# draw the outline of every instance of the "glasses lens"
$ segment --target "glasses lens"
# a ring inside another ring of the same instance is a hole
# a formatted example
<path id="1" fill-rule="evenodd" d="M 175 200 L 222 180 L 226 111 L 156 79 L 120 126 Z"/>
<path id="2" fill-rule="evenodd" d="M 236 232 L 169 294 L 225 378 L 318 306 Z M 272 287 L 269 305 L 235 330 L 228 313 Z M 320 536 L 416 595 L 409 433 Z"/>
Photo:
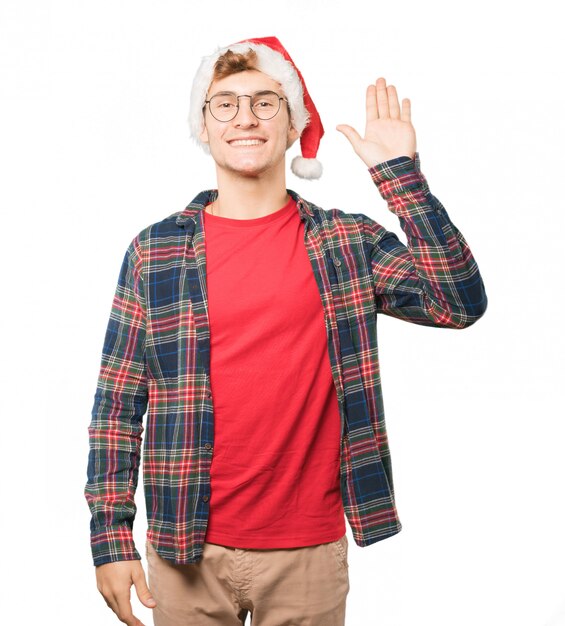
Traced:
<path id="1" fill-rule="evenodd" d="M 209 104 L 212 115 L 219 121 L 228 121 L 234 118 L 237 112 L 238 104 L 237 97 L 233 94 L 217 94 L 211 98 Z"/>
<path id="2" fill-rule="evenodd" d="M 254 113 L 259 119 L 267 120 L 275 116 L 279 110 L 280 102 L 278 94 L 268 91 L 270 92 L 263 92 L 259 94 L 255 94 L 251 100 L 251 106 Z"/>

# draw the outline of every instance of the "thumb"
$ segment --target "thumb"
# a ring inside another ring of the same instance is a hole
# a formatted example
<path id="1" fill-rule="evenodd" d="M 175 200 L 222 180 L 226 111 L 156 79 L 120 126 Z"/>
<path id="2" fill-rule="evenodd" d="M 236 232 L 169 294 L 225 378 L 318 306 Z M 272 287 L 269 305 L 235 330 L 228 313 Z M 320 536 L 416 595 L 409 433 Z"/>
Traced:
<path id="1" fill-rule="evenodd" d="M 341 124 L 336 126 L 336 130 L 342 133 L 350 142 L 354 149 L 356 149 L 358 144 L 362 141 L 362 139 L 356 130 L 352 127 L 348 125 Z"/>
<path id="2" fill-rule="evenodd" d="M 146 582 L 145 575 L 142 568 L 141 571 L 134 576 L 133 580 L 138 598 L 143 605 L 149 608 L 153 608 L 156 606 L 156 602 L 152 596 Z"/>

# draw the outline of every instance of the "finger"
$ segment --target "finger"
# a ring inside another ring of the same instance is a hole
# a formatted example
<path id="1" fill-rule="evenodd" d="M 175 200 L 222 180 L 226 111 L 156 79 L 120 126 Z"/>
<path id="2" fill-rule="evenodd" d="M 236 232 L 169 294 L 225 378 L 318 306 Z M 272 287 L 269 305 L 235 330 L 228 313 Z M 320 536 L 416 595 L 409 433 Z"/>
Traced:
<path id="1" fill-rule="evenodd" d="M 409 99 L 405 97 L 402 101 L 402 110 L 401 117 L 402 121 L 409 122 L 411 121 L 411 103 Z"/>
<path id="2" fill-rule="evenodd" d="M 149 589 L 145 577 L 145 573 L 140 565 L 140 571 L 135 573 L 133 577 L 135 588 L 137 595 L 142 604 L 149 608 L 153 608 L 156 606 L 156 602 L 153 597 Z"/>
<path id="3" fill-rule="evenodd" d="M 378 113 L 379 119 L 389 118 L 389 111 L 388 96 L 386 86 L 386 80 L 383 78 L 378 78 L 376 84 L 377 99 Z"/>
<path id="4" fill-rule="evenodd" d="M 400 119 L 400 108 L 397 94 L 396 89 L 392 84 L 387 87 L 388 98 L 389 104 L 390 117 L 396 119 Z"/>
<path id="5" fill-rule="evenodd" d="M 117 595 L 112 593 L 104 597 L 106 603 L 118 617 L 121 620 L 120 602 Z"/>
<path id="6" fill-rule="evenodd" d="M 143 626 L 139 619 L 134 617 L 128 593 L 128 596 L 120 596 L 116 598 L 117 605 L 117 609 L 116 614 L 119 620 L 123 622 L 129 626 Z"/>
<path id="7" fill-rule="evenodd" d="M 346 125 L 339 125 L 335 128 L 346 136 L 355 150 L 357 146 L 362 140 L 359 134 L 355 129 L 350 126 Z"/>
<path id="8" fill-rule="evenodd" d="M 376 85 L 368 85 L 366 93 L 366 114 L 367 122 L 378 119 L 378 111 L 376 95 Z"/>
<path id="9" fill-rule="evenodd" d="M 113 612 L 117 614 L 118 608 L 117 601 L 116 601 L 114 596 L 112 595 L 103 595 L 105 601 L 107 605 Z"/>

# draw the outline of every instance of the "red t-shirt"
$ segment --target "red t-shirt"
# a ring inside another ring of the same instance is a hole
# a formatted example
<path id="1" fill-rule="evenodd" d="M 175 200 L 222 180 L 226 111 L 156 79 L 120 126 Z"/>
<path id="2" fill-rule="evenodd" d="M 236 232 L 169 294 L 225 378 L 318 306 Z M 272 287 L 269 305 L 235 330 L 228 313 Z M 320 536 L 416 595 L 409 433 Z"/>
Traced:
<path id="1" fill-rule="evenodd" d="M 334 541 L 346 533 L 339 478 L 340 428 L 339 406 L 331 372 L 322 302 L 304 242 L 304 227 L 295 202 L 291 199 L 284 207 L 264 217 L 242 220 L 204 214 L 210 332 L 210 367 L 215 426 L 211 476 L 210 512 L 205 541 L 233 547 L 269 549 L 306 546 Z"/>

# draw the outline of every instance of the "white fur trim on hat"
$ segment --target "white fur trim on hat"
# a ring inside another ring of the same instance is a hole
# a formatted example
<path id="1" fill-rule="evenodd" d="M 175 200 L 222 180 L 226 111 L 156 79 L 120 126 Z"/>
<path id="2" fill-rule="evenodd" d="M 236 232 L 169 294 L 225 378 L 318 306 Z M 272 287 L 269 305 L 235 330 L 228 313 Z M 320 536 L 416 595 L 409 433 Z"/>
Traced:
<path id="1" fill-rule="evenodd" d="M 305 158 L 301 156 L 295 156 L 291 163 L 291 171 L 297 176 L 304 179 L 317 179 L 321 177 L 323 170 L 321 162 L 314 158 Z"/>
<path id="2" fill-rule="evenodd" d="M 215 53 L 203 58 L 193 82 L 190 103 L 190 111 L 188 120 L 192 138 L 209 154 L 209 146 L 200 140 L 200 135 L 204 127 L 203 109 L 208 89 L 212 81 L 214 66 L 219 57 L 228 50 L 237 53 L 244 53 L 251 49 L 257 53 L 257 69 L 261 71 L 280 83 L 284 93 L 288 100 L 291 112 L 291 120 L 294 127 L 301 133 L 307 125 L 310 117 L 305 105 L 302 85 L 297 73 L 292 64 L 280 54 L 266 45 L 249 42 L 244 42 L 217 49 Z"/>

